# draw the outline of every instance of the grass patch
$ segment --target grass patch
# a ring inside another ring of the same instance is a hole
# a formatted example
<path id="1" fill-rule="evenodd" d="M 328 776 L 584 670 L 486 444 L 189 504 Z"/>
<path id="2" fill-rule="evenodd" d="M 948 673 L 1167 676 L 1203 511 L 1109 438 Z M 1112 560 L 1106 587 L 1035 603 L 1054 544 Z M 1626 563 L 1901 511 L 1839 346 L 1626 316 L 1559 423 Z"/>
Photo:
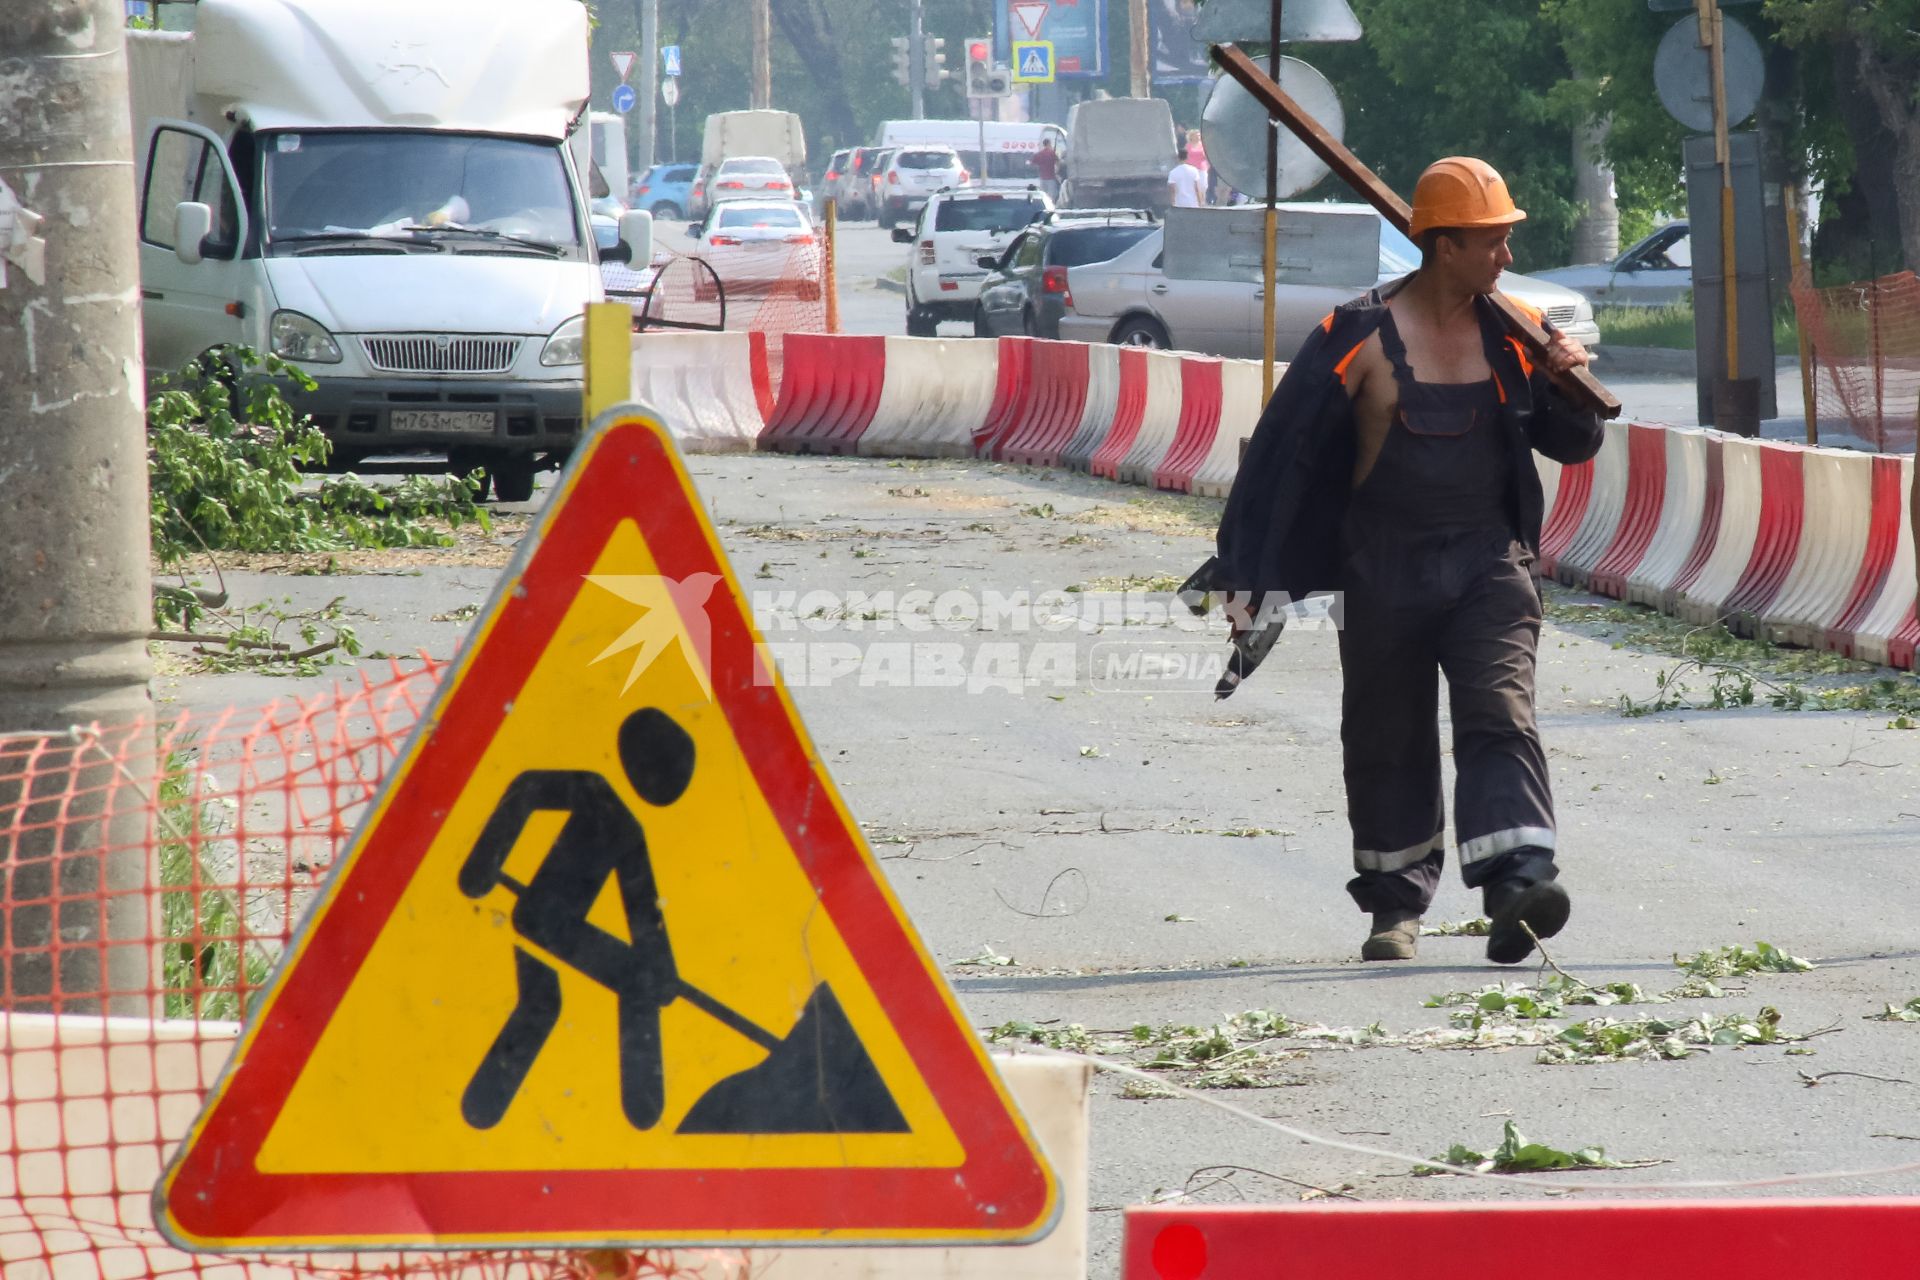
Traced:
<path id="1" fill-rule="evenodd" d="M 1920 721 L 1920 680 L 1829 651 L 1780 646 L 1765 639 L 1738 636 L 1722 624 L 1691 624 L 1637 604 L 1568 600 L 1564 591 L 1549 590 L 1544 597 L 1545 614 L 1552 622 L 1608 643 L 1615 649 L 1668 655 L 1677 660 L 1673 666 L 1655 673 L 1652 697 L 1618 696 L 1620 714 L 1635 717 L 1675 710 L 1714 710 L 1761 705 L 1784 711 L 1863 711 L 1893 713 L 1895 728 Z M 1874 675 L 1873 679 L 1849 681 L 1848 676 Z"/>
<path id="2" fill-rule="evenodd" d="M 1603 306 L 1594 309 L 1603 344 L 1626 346 L 1692 350 L 1695 346 L 1694 308 L 1691 302 L 1659 307 L 1635 307 Z M 1792 354 L 1798 351 L 1798 327 L 1795 313 L 1790 303 L 1775 309 L 1773 316 L 1773 343 L 1776 354 Z"/>
<path id="3" fill-rule="evenodd" d="M 236 892 L 218 885 L 218 876 L 204 857 L 204 843 L 220 829 L 211 805 L 194 794 L 194 774 L 183 755 L 176 751 L 166 757 L 156 818 L 162 904 L 162 980 L 165 1018 L 239 1020 L 247 997 L 264 986 L 272 969 L 272 957 L 246 938 L 245 922 Z"/>

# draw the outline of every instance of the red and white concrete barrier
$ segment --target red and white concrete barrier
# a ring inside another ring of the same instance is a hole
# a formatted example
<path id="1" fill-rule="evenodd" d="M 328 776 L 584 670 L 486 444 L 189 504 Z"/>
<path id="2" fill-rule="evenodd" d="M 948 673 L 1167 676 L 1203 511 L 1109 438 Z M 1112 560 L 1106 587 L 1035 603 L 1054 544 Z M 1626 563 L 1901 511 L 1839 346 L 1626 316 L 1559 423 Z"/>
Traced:
<path id="1" fill-rule="evenodd" d="M 1146 486 L 1172 446 L 1180 421 L 1183 385 L 1183 357 L 1175 353 L 1156 351 L 1142 351 L 1145 361 L 1145 397 L 1138 430 L 1128 450 L 1115 464 L 1114 477 L 1124 483 Z"/>
<path id="2" fill-rule="evenodd" d="M 1088 386 L 1081 421 L 1061 452 L 1058 465 L 1085 472 L 1088 468 L 1093 454 L 1113 428 L 1119 409 L 1121 382 L 1121 349 L 1105 343 L 1088 347 Z"/>
<path id="3" fill-rule="evenodd" d="M 806 334 L 786 334 L 782 380 L 776 404 L 761 437 L 762 447 L 781 451 L 841 454 L 857 452 L 861 436 L 872 424 L 880 399 L 886 372 L 886 339 L 878 336 Z"/>
<path id="4" fill-rule="evenodd" d="M 858 439 L 858 453 L 871 455 L 911 457 L 971 457 L 974 434 L 991 410 L 997 381 L 997 349 L 995 344 L 966 339 L 887 337 L 883 386 L 869 426 Z"/>
<path id="5" fill-rule="evenodd" d="M 674 431 L 676 443 L 688 454 L 753 450 L 762 430 L 762 408 L 758 391 L 765 385 L 765 335 L 752 333 L 695 333 L 651 332 L 634 335 L 631 354 L 632 398 L 655 408 Z"/>

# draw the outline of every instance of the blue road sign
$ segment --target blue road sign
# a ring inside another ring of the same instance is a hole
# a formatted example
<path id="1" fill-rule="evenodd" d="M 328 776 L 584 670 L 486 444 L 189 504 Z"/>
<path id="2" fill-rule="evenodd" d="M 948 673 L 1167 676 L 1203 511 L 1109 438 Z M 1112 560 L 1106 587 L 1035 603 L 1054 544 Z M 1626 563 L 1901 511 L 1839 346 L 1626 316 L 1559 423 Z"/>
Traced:
<path id="1" fill-rule="evenodd" d="M 630 85 L 622 84 L 613 89 L 611 101 L 616 111 L 623 113 L 630 112 L 635 106 L 637 102 L 637 93 Z"/>
<path id="2" fill-rule="evenodd" d="M 1055 47 L 1051 41 L 1015 41 L 1011 43 L 1012 57 L 1012 78 L 1015 83 L 1052 83 L 1055 79 Z"/>
<path id="3" fill-rule="evenodd" d="M 664 72 L 665 76 L 676 77 L 681 75 L 681 53 L 680 46 L 674 45 L 662 46 L 660 51 L 663 60 Z"/>

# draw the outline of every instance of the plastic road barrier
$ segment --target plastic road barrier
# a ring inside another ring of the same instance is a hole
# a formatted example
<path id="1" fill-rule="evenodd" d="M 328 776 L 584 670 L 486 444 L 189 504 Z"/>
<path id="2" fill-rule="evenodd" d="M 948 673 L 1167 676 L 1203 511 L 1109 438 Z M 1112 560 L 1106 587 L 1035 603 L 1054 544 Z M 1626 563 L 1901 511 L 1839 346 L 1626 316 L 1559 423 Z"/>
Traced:
<path id="1" fill-rule="evenodd" d="M 632 398 L 655 407 L 672 427 L 678 447 L 689 453 L 745 451 L 753 449 L 763 429 L 762 409 L 755 382 L 756 350 L 760 385 L 764 385 L 765 335 L 757 333 L 679 333 L 662 331 L 635 334 L 632 341 Z"/>
<path id="2" fill-rule="evenodd" d="M 1146 397 L 1139 428 L 1130 447 L 1115 467 L 1115 478 L 1125 483 L 1149 486 L 1153 474 L 1173 444 L 1180 420 L 1184 358 L 1174 352 L 1142 351 L 1146 361 Z"/>
<path id="3" fill-rule="evenodd" d="M 1194 474 L 1210 452 L 1220 424 L 1222 408 L 1222 361 L 1211 357 L 1183 356 L 1181 362 L 1182 397 L 1180 414 L 1172 443 L 1165 456 L 1152 473 L 1151 482 L 1155 488 L 1191 492 Z"/>
<path id="4" fill-rule="evenodd" d="M 883 337 L 793 333 L 785 337 L 782 383 L 776 405 L 761 439 L 762 447 L 781 451 L 841 454 L 855 452 L 879 405 L 886 365 L 886 341 Z"/>
<path id="5" fill-rule="evenodd" d="M 1054 465 L 1082 422 L 1090 380 L 1087 344 L 1030 338 L 1027 342 L 1030 369 L 1029 392 L 1017 411 L 1008 416 L 1005 426 L 990 443 L 991 457 L 1018 465 Z"/>
<path id="6" fill-rule="evenodd" d="M 973 452 L 973 437 L 991 409 L 997 380 L 997 350 L 994 344 L 965 339 L 890 337 L 886 338 L 884 384 L 870 425 L 859 437 L 858 452 L 869 455 L 912 457 L 971 457 Z"/>

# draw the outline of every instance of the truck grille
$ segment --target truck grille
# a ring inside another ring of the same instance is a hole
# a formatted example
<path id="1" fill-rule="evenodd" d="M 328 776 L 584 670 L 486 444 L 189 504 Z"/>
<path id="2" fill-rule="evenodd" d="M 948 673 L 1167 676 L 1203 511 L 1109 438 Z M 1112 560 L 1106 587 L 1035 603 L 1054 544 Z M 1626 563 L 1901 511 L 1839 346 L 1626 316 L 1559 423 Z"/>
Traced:
<path id="1" fill-rule="evenodd" d="M 504 336 L 395 335 L 362 338 L 363 349 L 371 365 L 382 372 L 413 373 L 499 374 L 511 370 L 523 341 L 520 337 Z"/>
<path id="2" fill-rule="evenodd" d="M 1577 312 L 1577 305 L 1566 305 L 1547 308 L 1545 313 L 1548 320 L 1557 327 L 1564 328 L 1574 322 Z"/>

